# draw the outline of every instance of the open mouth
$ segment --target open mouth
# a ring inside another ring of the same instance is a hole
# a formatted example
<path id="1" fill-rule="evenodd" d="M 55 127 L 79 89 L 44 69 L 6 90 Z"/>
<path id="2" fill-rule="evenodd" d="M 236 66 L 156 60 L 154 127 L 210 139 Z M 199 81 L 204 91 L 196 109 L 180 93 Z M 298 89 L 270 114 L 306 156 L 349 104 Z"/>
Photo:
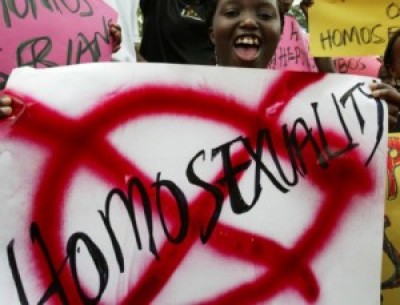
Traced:
<path id="1" fill-rule="evenodd" d="M 239 36 L 234 42 L 234 47 L 236 54 L 241 60 L 246 61 L 251 61 L 255 59 L 259 56 L 261 43 L 259 37 L 252 35 L 242 35 L 244 36 Z"/>

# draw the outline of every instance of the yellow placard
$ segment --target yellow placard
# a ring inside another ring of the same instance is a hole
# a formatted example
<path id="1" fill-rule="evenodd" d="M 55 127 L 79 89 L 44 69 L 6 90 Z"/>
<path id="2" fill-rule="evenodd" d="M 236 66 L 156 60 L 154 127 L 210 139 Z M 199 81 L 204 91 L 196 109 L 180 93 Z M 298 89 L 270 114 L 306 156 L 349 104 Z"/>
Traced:
<path id="1" fill-rule="evenodd" d="M 386 46 L 389 38 L 397 29 L 400 29 L 400 0 L 319 0 L 309 9 L 309 25 L 311 54 L 316 57 L 347 56 L 383 55 Z"/>

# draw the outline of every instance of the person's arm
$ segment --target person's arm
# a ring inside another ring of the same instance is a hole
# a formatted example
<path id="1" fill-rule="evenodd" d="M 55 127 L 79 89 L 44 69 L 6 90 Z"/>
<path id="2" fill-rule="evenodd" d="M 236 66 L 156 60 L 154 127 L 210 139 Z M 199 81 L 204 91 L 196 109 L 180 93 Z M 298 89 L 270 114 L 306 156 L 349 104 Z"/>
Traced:
<path id="1" fill-rule="evenodd" d="M 331 57 L 313 57 L 313 58 L 318 69 L 318 71 L 328 73 L 335 73 L 336 71 L 336 69 L 333 61 Z"/>
<path id="2" fill-rule="evenodd" d="M 314 3 L 314 1 L 312 0 L 302 0 L 300 3 L 300 7 L 303 12 L 303 14 L 304 14 L 307 21 L 308 21 L 308 10 Z"/>
<path id="3" fill-rule="evenodd" d="M 313 57 L 314 60 L 319 72 L 330 73 L 335 73 L 336 69 L 333 61 L 331 57 Z M 314 0 L 302 0 L 300 4 L 300 7 L 302 11 L 305 16 L 305 19 L 308 26 L 308 11 L 310 7 L 314 4 Z"/>
<path id="4" fill-rule="evenodd" d="M 373 83 L 369 85 L 370 87 L 372 96 L 383 100 L 387 102 L 388 108 L 388 113 L 389 115 L 388 119 L 389 127 L 389 132 L 399 132 L 399 124 L 398 119 L 399 121 L 400 103 L 400 93 L 392 86 L 388 84 L 382 83 Z"/>

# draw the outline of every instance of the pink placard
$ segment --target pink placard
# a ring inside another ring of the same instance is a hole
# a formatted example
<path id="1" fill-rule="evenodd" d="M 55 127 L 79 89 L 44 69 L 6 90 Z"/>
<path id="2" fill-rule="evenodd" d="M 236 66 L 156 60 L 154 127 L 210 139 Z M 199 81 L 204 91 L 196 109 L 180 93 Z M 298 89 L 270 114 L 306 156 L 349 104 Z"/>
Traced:
<path id="1" fill-rule="evenodd" d="M 362 57 L 338 57 L 334 59 L 335 66 L 337 72 L 351 74 L 368 76 L 377 77 L 379 69 L 381 65 L 381 62 L 377 56 L 366 56 Z"/>
<path id="2" fill-rule="evenodd" d="M 285 15 L 284 26 L 284 30 L 274 56 L 269 64 L 268 68 L 278 70 L 302 71 L 307 72 L 316 72 L 318 71 L 314 61 L 309 52 L 309 46 L 307 34 L 301 29 L 297 21 L 292 16 Z"/>
<path id="3" fill-rule="evenodd" d="M 109 6 L 101 0 L 59 0 L 49 1 L 27 0 L 13 0 L 11 1 L 1 1 L 0 6 L 0 91 L 4 88 L 9 75 L 13 68 L 21 66 L 30 66 L 39 68 L 88 62 L 94 62 L 110 60 L 112 51 L 108 25 L 111 20 L 116 21 L 117 13 Z"/>

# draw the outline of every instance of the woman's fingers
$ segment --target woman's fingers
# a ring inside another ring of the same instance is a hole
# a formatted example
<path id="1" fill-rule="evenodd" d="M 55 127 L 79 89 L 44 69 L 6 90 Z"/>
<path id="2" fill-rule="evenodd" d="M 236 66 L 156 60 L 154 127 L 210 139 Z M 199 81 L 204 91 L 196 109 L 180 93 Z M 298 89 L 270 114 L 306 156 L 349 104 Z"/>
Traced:
<path id="1" fill-rule="evenodd" d="M 377 98 L 384 99 L 388 104 L 392 104 L 397 106 L 400 107 L 400 93 L 392 86 L 388 84 L 382 83 L 373 83 L 369 85 L 369 86 L 371 90 L 371 94 L 372 96 Z"/>
<path id="2" fill-rule="evenodd" d="M 12 98 L 9 96 L 3 96 L 1 97 L 0 98 L 0 118 L 3 117 L 7 117 L 11 115 L 12 113 Z"/>
<path id="3" fill-rule="evenodd" d="M 121 35 L 121 28 L 118 24 L 110 23 L 109 26 L 110 34 L 112 38 L 113 50 L 112 50 L 114 53 L 118 51 L 121 47 L 122 38 Z"/>
<path id="4" fill-rule="evenodd" d="M 373 83 L 369 85 L 371 91 L 371 95 L 376 98 L 382 99 L 382 100 L 386 101 L 388 108 L 388 113 L 389 115 L 388 120 L 389 130 L 390 132 L 397 131 L 399 117 L 400 105 L 400 93 L 392 86 L 388 84 L 384 83 Z"/>

